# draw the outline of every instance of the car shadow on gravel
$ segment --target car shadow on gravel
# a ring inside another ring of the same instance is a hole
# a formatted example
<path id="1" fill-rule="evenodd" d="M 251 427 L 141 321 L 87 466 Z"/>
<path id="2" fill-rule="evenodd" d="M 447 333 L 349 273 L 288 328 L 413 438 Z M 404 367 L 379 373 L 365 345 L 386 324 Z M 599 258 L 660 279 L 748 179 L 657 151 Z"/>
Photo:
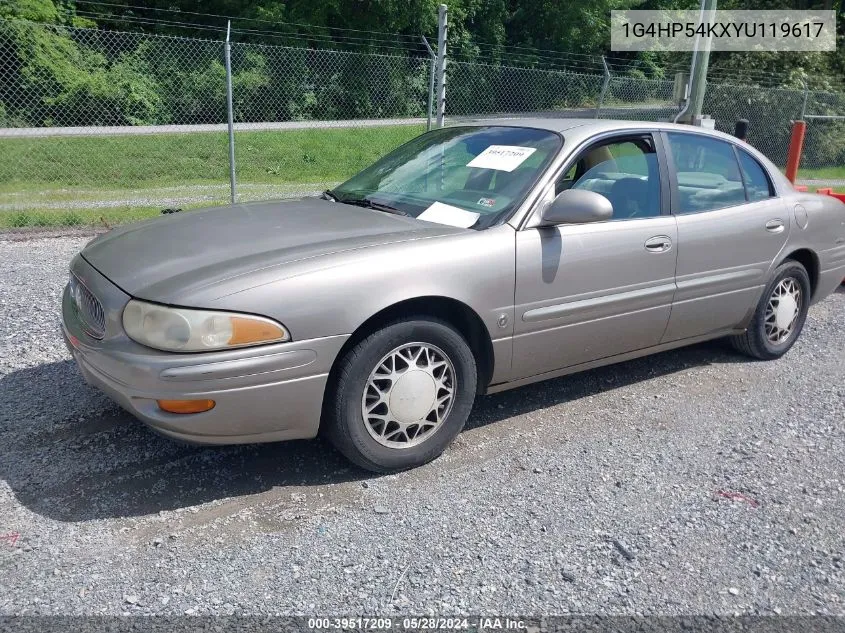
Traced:
<path id="1" fill-rule="evenodd" d="M 85 384 L 70 360 L 20 370 L 0 378 L 0 404 L 3 441 L 0 445 L 0 477 L 8 483 L 19 502 L 35 513 L 65 522 L 148 515 L 163 511 L 191 507 L 214 500 L 261 493 L 277 487 L 293 489 L 367 479 L 373 476 L 352 466 L 321 440 L 227 447 L 194 447 L 179 444 L 157 435 Z M 532 385 L 479 399 L 466 426 L 470 429 L 689 368 L 719 363 L 748 362 L 717 342 L 677 350 Z M 65 404 L 71 393 L 84 398 L 75 412 Z"/>
<path id="2" fill-rule="evenodd" d="M 465 428 L 467 430 L 498 421 L 502 419 L 589 397 L 605 391 L 613 390 L 692 368 L 711 365 L 755 362 L 733 350 L 726 341 L 718 340 L 698 344 L 552 379 L 492 395 L 479 400 Z"/>

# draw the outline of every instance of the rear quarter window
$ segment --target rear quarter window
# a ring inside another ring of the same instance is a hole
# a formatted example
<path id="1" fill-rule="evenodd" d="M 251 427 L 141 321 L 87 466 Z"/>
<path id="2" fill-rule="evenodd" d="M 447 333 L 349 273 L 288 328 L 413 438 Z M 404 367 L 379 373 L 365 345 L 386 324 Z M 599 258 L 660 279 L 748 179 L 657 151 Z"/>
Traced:
<path id="1" fill-rule="evenodd" d="M 743 150 L 738 149 L 737 152 L 748 199 L 750 201 L 759 201 L 774 197 L 774 192 L 772 184 L 766 172 L 759 162 Z"/>

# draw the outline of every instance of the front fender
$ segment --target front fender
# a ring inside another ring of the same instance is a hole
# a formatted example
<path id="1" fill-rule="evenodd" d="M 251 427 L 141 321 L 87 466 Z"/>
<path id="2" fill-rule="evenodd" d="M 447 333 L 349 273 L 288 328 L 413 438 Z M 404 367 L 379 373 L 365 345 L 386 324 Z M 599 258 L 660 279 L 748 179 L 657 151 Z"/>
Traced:
<path id="1" fill-rule="evenodd" d="M 504 225 L 481 231 L 469 231 L 365 248 L 299 262 L 283 269 L 277 279 L 241 289 L 229 288 L 211 302 L 209 307 L 260 314 L 276 319 L 286 325 L 294 339 L 307 339 L 352 333 L 374 314 L 399 302 L 424 296 L 441 296 L 463 302 L 477 313 L 494 341 L 512 337 L 515 272 L 515 231 L 510 225 Z"/>

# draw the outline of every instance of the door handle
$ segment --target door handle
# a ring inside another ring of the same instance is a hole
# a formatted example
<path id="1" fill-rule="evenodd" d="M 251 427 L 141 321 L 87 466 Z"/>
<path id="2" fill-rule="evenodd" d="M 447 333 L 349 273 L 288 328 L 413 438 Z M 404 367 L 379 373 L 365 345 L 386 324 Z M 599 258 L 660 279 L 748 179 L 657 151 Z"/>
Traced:
<path id="1" fill-rule="evenodd" d="M 671 239 L 667 236 L 662 235 L 660 236 L 656 236 L 649 239 L 645 242 L 644 246 L 647 251 L 658 253 L 665 252 L 671 249 L 672 244 Z"/>
<path id="2" fill-rule="evenodd" d="M 785 228 L 784 222 L 780 219 L 772 219 L 767 222 L 765 226 L 766 230 L 772 233 L 781 233 Z"/>

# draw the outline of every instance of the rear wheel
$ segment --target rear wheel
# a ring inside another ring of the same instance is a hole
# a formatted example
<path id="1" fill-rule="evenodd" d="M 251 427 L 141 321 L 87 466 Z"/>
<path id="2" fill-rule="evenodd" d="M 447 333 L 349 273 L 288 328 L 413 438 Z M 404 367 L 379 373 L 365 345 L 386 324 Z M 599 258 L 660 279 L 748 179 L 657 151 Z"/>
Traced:
<path id="1" fill-rule="evenodd" d="M 752 320 L 745 333 L 730 338 L 732 345 L 740 351 L 755 358 L 766 360 L 778 358 L 787 352 L 795 342 L 800 334 L 806 319 L 811 293 L 810 281 L 807 271 L 800 263 L 793 260 L 787 260 L 776 269 L 773 278 L 766 287 L 759 301 Z"/>
<path id="2" fill-rule="evenodd" d="M 439 456 L 462 429 L 471 410 L 476 391 L 477 373 L 473 354 L 463 337 L 445 322 L 425 317 L 417 317 L 387 325 L 361 341 L 345 354 L 334 373 L 335 381 L 327 395 L 324 423 L 324 432 L 337 449 L 357 465 L 376 472 L 397 471 L 421 465 Z"/>

